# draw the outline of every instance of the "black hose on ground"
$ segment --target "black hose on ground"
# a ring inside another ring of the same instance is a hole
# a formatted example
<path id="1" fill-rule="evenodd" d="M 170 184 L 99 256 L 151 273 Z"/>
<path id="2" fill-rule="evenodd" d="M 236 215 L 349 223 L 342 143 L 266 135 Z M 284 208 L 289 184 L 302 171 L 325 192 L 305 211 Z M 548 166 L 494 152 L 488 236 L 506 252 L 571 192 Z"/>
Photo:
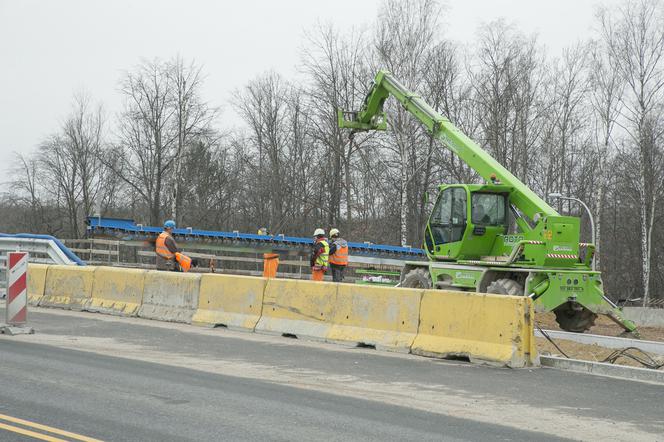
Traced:
<path id="1" fill-rule="evenodd" d="M 657 370 L 664 367 L 664 363 L 660 363 L 653 359 L 649 354 L 638 348 L 634 347 L 627 347 L 622 349 L 616 350 L 606 357 L 602 362 L 606 362 L 614 364 L 620 357 L 628 358 L 640 363 L 647 368 Z"/>
<path id="2" fill-rule="evenodd" d="M 553 340 L 540 326 L 537 322 L 535 325 L 540 332 L 557 350 L 565 357 L 569 359 L 569 357 Z"/>

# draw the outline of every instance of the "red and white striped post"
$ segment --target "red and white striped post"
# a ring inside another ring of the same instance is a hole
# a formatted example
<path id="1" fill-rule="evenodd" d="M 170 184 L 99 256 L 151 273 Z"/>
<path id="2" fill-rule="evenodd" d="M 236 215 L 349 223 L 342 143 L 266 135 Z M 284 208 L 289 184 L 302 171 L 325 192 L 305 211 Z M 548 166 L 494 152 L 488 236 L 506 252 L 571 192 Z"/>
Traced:
<path id="1" fill-rule="evenodd" d="M 14 326 L 19 325 L 23 325 L 27 323 L 27 281 L 28 259 L 28 253 L 24 252 L 9 252 L 7 258 L 7 278 L 6 317 L 6 324 Z"/>

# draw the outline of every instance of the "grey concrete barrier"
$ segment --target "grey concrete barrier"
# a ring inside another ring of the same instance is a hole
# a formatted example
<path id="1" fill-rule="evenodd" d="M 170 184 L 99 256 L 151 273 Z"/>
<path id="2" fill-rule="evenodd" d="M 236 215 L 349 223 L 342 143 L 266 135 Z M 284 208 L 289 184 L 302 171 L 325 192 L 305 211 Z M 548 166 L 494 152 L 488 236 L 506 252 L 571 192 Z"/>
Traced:
<path id="1" fill-rule="evenodd" d="M 192 322 L 192 318 L 198 307 L 198 299 L 201 275 L 197 274 L 169 272 L 163 271 L 148 271 L 145 276 L 144 289 L 141 306 L 138 311 L 139 317 L 164 321 L 190 323 Z"/>
<path id="2" fill-rule="evenodd" d="M 632 320 L 637 326 L 652 327 L 664 327 L 664 309 L 655 308 L 633 307 L 624 307 L 623 311 L 627 319 Z"/>

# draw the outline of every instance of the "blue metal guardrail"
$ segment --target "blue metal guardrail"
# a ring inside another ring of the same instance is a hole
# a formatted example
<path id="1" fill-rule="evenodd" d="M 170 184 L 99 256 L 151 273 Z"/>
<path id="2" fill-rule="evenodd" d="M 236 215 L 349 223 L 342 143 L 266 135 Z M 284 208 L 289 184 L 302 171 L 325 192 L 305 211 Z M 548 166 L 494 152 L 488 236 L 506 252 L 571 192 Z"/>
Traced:
<path id="1" fill-rule="evenodd" d="M 86 264 L 74 253 L 68 248 L 59 240 L 57 238 L 50 235 L 36 234 L 28 234 L 24 233 L 20 234 L 12 234 L 0 233 L 0 237 L 5 237 L 25 239 L 30 239 L 49 240 L 53 242 L 64 254 L 68 258 L 75 263 L 80 266 L 85 266 Z"/>
<path id="2" fill-rule="evenodd" d="M 177 236 L 194 239 L 212 239 L 253 242 L 273 246 L 309 246 L 313 244 L 313 240 L 309 238 L 296 237 L 281 235 L 262 235 L 246 233 L 200 230 L 189 228 L 176 228 L 173 233 Z M 123 232 L 133 234 L 157 235 L 163 230 L 161 227 L 145 226 L 136 223 L 131 219 L 97 217 L 89 216 L 86 221 L 89 235 L 93 235 L 97 232 L 108 233 L 116 233 Z M 419 248 L 405 247 L 354 242 L 348 242 L 348 246 L 354 253 L 385 254 L 393 254 L 420 257 L 426 256 L 424 250 Z"/>

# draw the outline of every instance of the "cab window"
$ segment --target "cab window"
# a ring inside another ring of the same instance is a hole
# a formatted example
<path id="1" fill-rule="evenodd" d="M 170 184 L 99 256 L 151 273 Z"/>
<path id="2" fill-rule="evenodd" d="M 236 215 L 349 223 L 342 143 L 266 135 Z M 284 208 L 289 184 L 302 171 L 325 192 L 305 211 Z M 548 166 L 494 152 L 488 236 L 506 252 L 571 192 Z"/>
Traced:
<path id="1" fill-rule="evenodd" d="M 466 224 L 466 208 L 467 202 L 465 189 L 461 188 L 448 188 L 442 192 L 435 206 L 430 219 L 431 233 L 435 244 L 440 244 L 459 241 L 462 239 Z"/>
<path id="2" fill-rule="evenodd" d="M 488 193 L 476 193 L 472 193 L 472 200 L 471 219 L 473 224 L 497 226 L 506 224 L 506 199 L 505 195 Z"/>

